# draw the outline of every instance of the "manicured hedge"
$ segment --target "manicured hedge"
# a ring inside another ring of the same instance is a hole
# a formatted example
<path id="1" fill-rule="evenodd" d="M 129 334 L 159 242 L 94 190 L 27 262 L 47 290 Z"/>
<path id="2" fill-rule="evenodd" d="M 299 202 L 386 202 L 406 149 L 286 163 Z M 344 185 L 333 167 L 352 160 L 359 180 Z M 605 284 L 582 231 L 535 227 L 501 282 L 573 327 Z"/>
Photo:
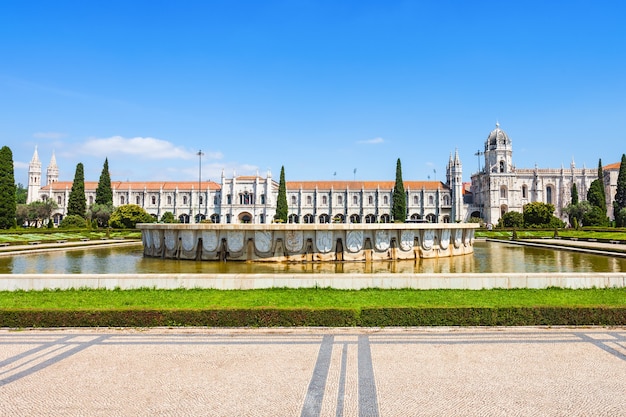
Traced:
<path id="1" fill-rule="evenodd" d="M 0 327 L 18 328 L 31 327 L 145 327 L 168 326 L 251 327 L 288 327 L 311 326 L 341 327 L 444 326 L 518 326 L 541 325 L 626 325 L 626 308 L 586 307 L 582 308 L 539 307 L 535 308 L 376 308 L 359 310 L 341 309 L 232 309 L 210 310 L 0 310 Z"/>

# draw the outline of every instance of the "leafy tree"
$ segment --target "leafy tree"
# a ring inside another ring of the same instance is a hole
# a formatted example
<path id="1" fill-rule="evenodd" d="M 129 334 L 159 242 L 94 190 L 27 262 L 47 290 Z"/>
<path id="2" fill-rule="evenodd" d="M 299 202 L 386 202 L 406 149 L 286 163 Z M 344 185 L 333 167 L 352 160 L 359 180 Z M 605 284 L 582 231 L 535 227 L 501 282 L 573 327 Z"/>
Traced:
<path id="1" fill-rule="evenodd" d="M 619 173 L 618 172 L 617 186 L 616 193 L 613 205 L 615 218 L 617 227 L 622 227 L 626 226 L 626 217 L 623 217 L 620 213 L 622 209 L 626 208 L 626 154 L 623 154 L 622 156 Z"/>
<path id="2" fill-rule="evenodd" d="M 579 200 L 579 196 L 578 194 L 577 187 L 576 183 L 573 183 L 571 190 L 571 204 L 573 205 L 578 204 Z"/>
<path id="3" fill-rule="evenodd" d="M 570 224 L 575 227 L 574 221 L 580 225 L 589 225 L 584 222 L 585 217 L 589 215 L 592 211 L 593 207 L 588 201 L 582 201 L 576 204 L 570 204 L 563 210 L 568 216 L 570 220 Z"/>
<path id="4" fill-rule="evenodd" d="M 127 205 L 123 205 L 115 209 L 109 220 L 109 225 L 114 228 L 134 228 L 137 223 L 154 223 L 154 218 L 141 207 L 134 204 L 129 204 Z"/>
<path id="5" fill-rule="evenodd" d="M 608 226 L 608 219 L 606 215 L 606 211 L 603 211 L 600 207 L 596 206 L 591 206 L 591 211 L 583 215 L 583 226 Z"/>
<path id="6" fill-rule="evenodd" d="M 174 214 L 168 211 L 166 212 L 164 212 L 161 218 L 161 221 L 164 223 L 178 223 L 178 221 L 175 217 Z"/>
<path id="7" fill-rule="evenodd" d="M 286 223 L 288 219 L 288 210 L 286 190 L 286 184 L 285 179 L 284 166 L 282 166 L 280 174 L 279 187 L 277 201 L 276 213 L 274 217 L 275 221 Z"/>
<path id="8" fill-rule="evenodd" d="M 84 183 L 84 169 L 82 163 L 78 163 L 76 168 L 75 175 L 71 191 L 69 195 L 67 213 L 69 215 L 78 215 L 84 219 L 86 212 L 86 201 Z"/>
<path id="9" fill-rule="evenodd" d="M 11 148 L 4 146 L 0 149 L 0 229 L 8 229 L 16 226 L 16 211 L 17 207 L 16 196 L 16 187 L 14 179 L 14 166 Z"/>
<path id="10" fill-rule="evenodd" d="M 19 204 L 26 204 L 27 198 L 27 188 L 26 188 L 20 183 L 19 182 L 16 186 L 16 203 Z"/>
<path id="11" fill-rule="evenodd" d="M 88 217 L 92 222 L 95 221 L 97 227 L 107 227 L 110 217 L 114 210 L 112 203 L 108 203 L 102 204 L 94 203 L 89 209 Z"/>
<path id="12" fill-rule="evenodd" d="M 511 211 L 506 213 L 499 219 L 498 223 L 498 227 L 524 227 L 524 216 L 521 212 Z"/>
<path id="13" fill-rule="evenodd" d="M 524 205 L 523 210 L 524 226 L 531 228 L 546 228 L 563 227 L 563 222 L 553 215 L 555 209 L 553 205 L 540 202 L 533 202 Z"/>
<path id="14" fill-rule="evenodd" d="M 95 204 L 101 205 L 112 204 L 113 201 L 111 183 L 108 164 L 108 158 L 105 158 L 104 166 L 101 173 L 96 191 Z"/>
<path id="15" fill-rule="evenodd" d="M 597 179 L 592 181 L 589 188 L 587 195 L 587 201 L 589 201 L 591 205 L 597 207 L 606 214 L 606 203 L 604 191 L 604 186 L 602 181 Z"/>
<path id="16" fill-rule="evenodd" d="M 395 184 L 393 189 L 392 200 L 392 216 L 395 222 L 406 222 L 406 194 L 404 188 L 402 177 L 401 163 L 400 158 L 398 158 L 396 168 L 396 175 Z"/>
<path id="17" fill-rule="evenodd" d="M 599 159 L 598 166 L 598 179 L 600 182 L 602 186 L 600 190 L 602 196 L 603 206 L 598 206 L 602 208 L 603 208 L 605 213 L 606 213 L 606 195 L 604 185 L 604 178 L 602 164 L 601 159 Z"/>
<path id="18" fill-rule="evenodd" d="M 59 227 L 65 229 L 82 229 L 87 227 L 86 220 L 82 216 L 76 215 L 66 215 L 62 220 Z"/>

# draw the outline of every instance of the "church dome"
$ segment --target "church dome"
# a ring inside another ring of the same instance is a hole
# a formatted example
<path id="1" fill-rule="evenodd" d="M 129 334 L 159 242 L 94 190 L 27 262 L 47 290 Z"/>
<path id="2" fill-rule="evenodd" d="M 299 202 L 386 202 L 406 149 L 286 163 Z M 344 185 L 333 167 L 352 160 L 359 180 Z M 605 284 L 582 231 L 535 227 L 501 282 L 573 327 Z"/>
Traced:
<path id="1" fill-rule="evenodd" d="M 499 144 L 508 145 L 510 144 L 510 140 L 506 132 L 501 129 L 499 123 L 496 123 L 496 128 L 490 132 L 486 141 L 486 146 L 496 146 Z"/>

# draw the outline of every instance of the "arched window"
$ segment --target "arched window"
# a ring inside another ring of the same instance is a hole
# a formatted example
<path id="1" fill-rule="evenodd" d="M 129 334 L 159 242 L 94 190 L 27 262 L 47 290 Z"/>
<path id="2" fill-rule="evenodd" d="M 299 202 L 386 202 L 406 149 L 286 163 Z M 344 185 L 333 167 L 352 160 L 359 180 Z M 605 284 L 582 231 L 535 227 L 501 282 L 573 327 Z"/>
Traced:
<path id="1" fill-rule="evenodd" d="M 527 197 L 528 199 L 528 189 L 527 185 L 524 184 L 522 187 L 522 198 L 526 199 Z"/>
<path id="2" fill-rule="evenodd" d="M 219 203 L 219 197 L 217 193 L 214 197 L 214 205 L 218 205 Z"/>
<path id="3" fill-rule="evenodd" d="M 93 203 L 93 196 L 89 196 L 89 205 L 92 205 Z"/>
<path id="4" fill-rule="evenodd" d="M 444 195 L 443 198 L 443 204 L 446 206 L 450 205 L 450 197 L 448 195 Z"/>
<path id="5" fill-rule="evenodd" d="M 291 202 L 292 206 L 295 206 L 297 203 L 297 197 L 295 196 L 291 196 Z"/>
<path id="6" fill-rule="evenodd" d="M 350 217 L 350 223 L 360 223 L 360 216 L 357 214 L 352 214 Z"/>
<path id="7" fill-rule="evenodd" d="M 547 186 L 546 189 L 546 203 L 549 204 L 553 204 L 552 199 L 553 199 L 552 194 L 552 186 Z"/>
<path id="8" fill-rule="evenodd" d="M 328 201 L 327 196 L 322 196 L 322 203 L 323 205 L 327 205 L 328 203 Z"/>
<path id="9" fill-rule="evenodd" d="M 265 194 L 261 194 L 260 198 L 260 202 L 261 204 L 265 204 Z"/>
<path id="10" fill-rule="evenodd" d="M 390 223 L 390 218 L 389 214 L 384 214 L 380 216 L 380 222 L 383 223 Z"/>
<path id="11" fill-rule="evenodd" d="M 330 222 L 330 218 L 328 214 L 323 214 L 319 216 L 319 223 L 328 223 Z"/>
<path id="12" fill-rule="evenodd" d="M 419 203 L 419 198 L 416 194 L 414 197 L 413 195 L 413 203 L 414 205 L 418 205 Z"/>
<path id="13" fill-rule="evenodd" d="M 375 223 L 376 221 L 376 216 L 373 214 L 369 214 L 365 216 L 365 222 L 368 223 Z"/>
<path id="14" fill-rule="evenodd" d="M 312 196 L 308 196 L 307 195 L 306 200 L 307 205 L 312 205 Z M 305 222 L 306 224 L 306 221 Z"/>
<path id="15" fill-rule="evenodd" d="M 136 204 L 139 205 L 140 205 L 140 196 L 136 196 Z"/>
<path id="16" fill-rule="evenodd" d="M 303 218 L 303 222 L 307 224 L 315 223 L 314 222 L 314 218 L 312 214 L 306 214 Z"/>
<path id="17" fill-rule="evenodd" d="M 183 205 L 186 205 L 187 203 L 187 196 L 183 196 Z"/>
<path id="18" fill-rule="evenodd" d="M 229 194 L 227 196 L 227 203 L 228 205 L 232 204 L 232 196 L 233 195 Z M 230 223 L 230 221 L 226 221 L 229 223 Z"/>
<path id="19" fill-rule="evenodd" d="M 200 196 L 199 199 L 199 203 L 200 205 L 204 204 L 203 200 L 203 196 Z"/>
<path id="20" fill-rule="evenodd" d="M 384 196 L 383 199 L 383 203 L 384 205 L 388 205 L 389 204 L 389 200 L 388 196 Z"/>
<path id="21" fill-rule="evenodd" d="M 507 198 L 507 190 L 506 186 L 502 185 L 500 188 L 500 198 Z"/>
<path id="22" fill-rule="evenodd" d="M 60 206 L 62 203 L 62 198 L 63 197 L 59 196 L 57 198 L 57 204 Z M 124 204 L 123 199 L 125 197 L 121 196 L 123 197 L 120 199 L 122 199 L 121 203 Z"/>
<path id="23" fill-rule="evenodd" d="M 373 205 L 373 196 L 368 196 L 368 205 Z"/>
<path id="24" fill-rule="evenodd" d="M 353 196 L 353 205 L 358 205 L 358 196 Z"/>
<path id="25" fill-rule="evenodd" d="M 500 173 L 504 173 L 505 171 L 505 163 L 504 161 L 500 161 L 499 166 L 499 171 Z"/>
<path id="26" fill-rule="evenodd" d="M 171 196 L 167 196 L 167 204 L 170 205 L 172 204 L 172 198 Z"/>
<path id="27" fill-rule="evenodd" d="M 156 198 L 157 197 L 153 196 L 151 198 L 151 204 L 154 205 L 156 204 Z"/>
<path id="28" fill-rule="evenodd" d="M 428 199 L 429 205 L 432 205 L 430 206 L 434 205 L 434 198 L 433 196 L 429 196 Z"/>
<path id="29" fill-rule="evenodd" d="M 220 216 L 217 214 L 212 214 L 210 218 L 213 224 L 214 223 L 219 223 L 220 221 Z"/>
<path id="30" fill-rule="evenodd" d="M 337 195 L 337 203 L 338 205 L 342 205 L 343 203 L 343 198 L 340 194 L 338 197 Z"/>
<path id="31" fill-rule="evenodd" d="M 290 214 L 288 218 L 288 223 L 299 223 L 299 216 L 295 214 Z"/>

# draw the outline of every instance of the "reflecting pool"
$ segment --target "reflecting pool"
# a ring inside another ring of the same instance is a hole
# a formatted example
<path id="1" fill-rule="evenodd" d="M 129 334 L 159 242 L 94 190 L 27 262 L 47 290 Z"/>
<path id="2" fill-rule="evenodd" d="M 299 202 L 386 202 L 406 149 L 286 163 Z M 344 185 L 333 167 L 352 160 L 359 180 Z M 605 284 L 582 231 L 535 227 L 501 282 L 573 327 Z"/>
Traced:
<path id="1" fill-rule="evenodd" d="M 19 255 L 8 257 L 0 257 L 0 274 L 48 273 L 94 273 L 98 274 L 133 273 L 318 273 L 466 273 L 506 272 L 517 273 L 558 272 L 626 272 L 626 259 L 566 251 L 545 249 L 521 246 L 505 243 L 477 241 L 474 244 L 474 254 L 454 257 L 433 259 L 420 259 L 408 261 L 383 261 L 363 263 L 336 263 L 290 264 L 227 262 L 206 262 L 150 258 L 144 258 L 142 246 L 98 248 Z"/>

